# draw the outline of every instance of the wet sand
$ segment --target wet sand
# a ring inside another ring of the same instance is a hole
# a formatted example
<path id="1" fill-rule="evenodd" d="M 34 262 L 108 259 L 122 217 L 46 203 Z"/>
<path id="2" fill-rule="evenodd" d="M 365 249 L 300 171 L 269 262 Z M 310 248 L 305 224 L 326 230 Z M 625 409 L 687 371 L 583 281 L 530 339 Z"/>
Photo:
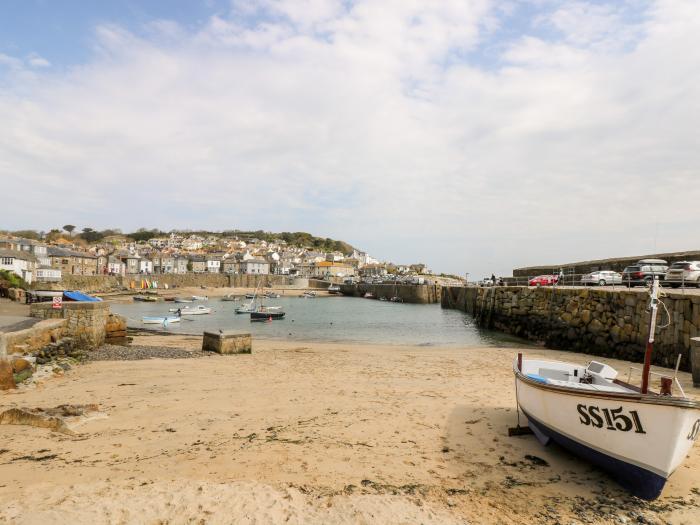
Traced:
<path id="1" fill-rule="evenodd" d="M 80 435 L 70 436 L 28 426 L 0 426 L 0 522 L 21 523 L 436 523 L 563 523 L 697 523 L 700 515 L 700 449 L 697 445 L 669 482 L 661 498 L 651 505 L 631 498 L 604 474 L 557 447 L 542 448 L 533 436 L 507 437 L 507 428 L 516 424 L 511 366 L 516 350 L 493 348 L 434 348 L 308 343 L 255 340 L 253 355 L 88 363 L 49 380 L 34 389 L 0 395 L 0 406 L 51 407 L 64 403 L 99 404 L 101 413 L 73 427 Z M 135 344 L 197 348 L 201 338 L 173 336 L 141 336 Z M 527 354 L 586 363 L 590 356 L 532 348 Z M 689 374 L 680 374 L 684 389 L 696 398 L 700 390 L 692 388 Z M 629 363 L 607 360 L 623 372 Z"/>

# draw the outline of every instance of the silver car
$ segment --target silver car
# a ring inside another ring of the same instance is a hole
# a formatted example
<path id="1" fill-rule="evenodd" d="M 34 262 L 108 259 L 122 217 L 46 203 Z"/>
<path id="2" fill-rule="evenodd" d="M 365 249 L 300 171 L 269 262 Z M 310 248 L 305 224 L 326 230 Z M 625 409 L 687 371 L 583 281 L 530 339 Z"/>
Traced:
<path id="1" fill-rule="evenodd" d="M 609 284 L 622 284 L 622 275 L 617 272 L 604 270 L 602 271 L 596 271 L 583 275 L 581 279 L 581 284 L 585 286 L 588 285 L 596 285 L 603 286 Z"/>
<path id="2" fill-rule="evenodd" d="M 664 280 L 664 286 L 678 287 L 682 285 L 700 287 L 700 261 L 679 261 L 672 264 L 666 273 Z"/>

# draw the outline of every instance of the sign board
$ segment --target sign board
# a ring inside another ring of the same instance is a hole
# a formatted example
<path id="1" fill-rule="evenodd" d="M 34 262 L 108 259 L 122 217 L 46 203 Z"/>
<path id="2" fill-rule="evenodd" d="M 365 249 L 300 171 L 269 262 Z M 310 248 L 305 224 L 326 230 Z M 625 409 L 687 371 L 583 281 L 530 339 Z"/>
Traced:
<path id="1" fill-rule="evenodd" d="M 58 296 L 60 297 L 53 297 L 52 300 L 52 308 L 55 309 L 61 309 L 62 307 L 62 297 Z"/>

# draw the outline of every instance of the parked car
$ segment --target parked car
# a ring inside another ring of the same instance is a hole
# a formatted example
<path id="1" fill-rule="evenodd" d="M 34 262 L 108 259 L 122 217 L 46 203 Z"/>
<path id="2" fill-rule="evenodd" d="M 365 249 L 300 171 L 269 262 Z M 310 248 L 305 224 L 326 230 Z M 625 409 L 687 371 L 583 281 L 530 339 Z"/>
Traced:
<path id="1" fill-rule="evenodd" d="M 622 284 L 622 275 L 618 272 L 607 270 L 597 271 L 586 274 L 581 277 L 581 285 L 595 285 L 604 286 L 608 284 Z"/>
<path id="2" fill-rule="evenodd" d="M 637 262 L 636 264 L 626 267 L 622 273 L 623 283 L 630 286 L 645 285 L 649 285 L 653 281 L 654 277 L 658 277 L 660 281 L 664 280 L 668 267 L 668 263 L 660 259 L 645 259 Z"/>
<path id="3" fill-rule="evenodd" d="M 700 287 L 700 261 L 680 261 L 672 264 L 666 273 L 664 280 L 665 284 L 675 288 L 683 285 Z"/>
<path id="4" fill-rule="evenodd" d="M 528 282 L 528 286 L 549 286 L 557 284 L 560 275 L 550 274 L 548 275 L 541 275 L 531 278 Z"/>

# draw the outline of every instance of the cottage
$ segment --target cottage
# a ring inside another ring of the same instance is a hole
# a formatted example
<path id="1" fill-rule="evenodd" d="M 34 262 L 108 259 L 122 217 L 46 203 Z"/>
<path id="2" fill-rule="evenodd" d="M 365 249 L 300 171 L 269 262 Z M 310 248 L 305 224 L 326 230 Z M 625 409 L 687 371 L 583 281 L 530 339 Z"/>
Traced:
<path id="1" fill-rule="evenodd" d="M 269 262 L 265 260 L 261 259 L 248 259 L 250 260 L 245 260 L 240 263 L 240 272 L 244 274 L 261 274 L 265 275 L 269 274 L 270 266 Z"/>
<path id="2" fill-rule="evenodd" d="M 220 273 L 221 271 L 222 257 L 218 255 L 207 255 L 205 259 L 206 265 L 206 271 L 209 273 Z"/>
<path id="3" fill-rule="evenodd" d="M 191 267 L 194 273 L 203 273 L 207 271 L 206 257 L 199 255 L 195 255 L 190 258 Z"/>
<path id="4" fill-rule="evenodd" d="M 62 270 L 62 275 L 96 275 L 98 271 L 97 261 L 97 257 L 84 252 L 79 252 L 67 249 L 51 246 L 47 249 L 51 268 Z"/>
<path id="5" fill-rule="evenodd" d="M 340 262 L 322 261 L 314 264 L 312 270 L 312 276 L 317 278 L 336 277 L 347 277 L 356 275 L 352 266 Z"/>
<path id="6" fill-rule="evenodd" d="M 37 260 L 32 254 L 22 250 L 11 250 L 0 247 L 0 270 L 5 270 L 16 274 L 29 284 L 33 281 Z"/>

